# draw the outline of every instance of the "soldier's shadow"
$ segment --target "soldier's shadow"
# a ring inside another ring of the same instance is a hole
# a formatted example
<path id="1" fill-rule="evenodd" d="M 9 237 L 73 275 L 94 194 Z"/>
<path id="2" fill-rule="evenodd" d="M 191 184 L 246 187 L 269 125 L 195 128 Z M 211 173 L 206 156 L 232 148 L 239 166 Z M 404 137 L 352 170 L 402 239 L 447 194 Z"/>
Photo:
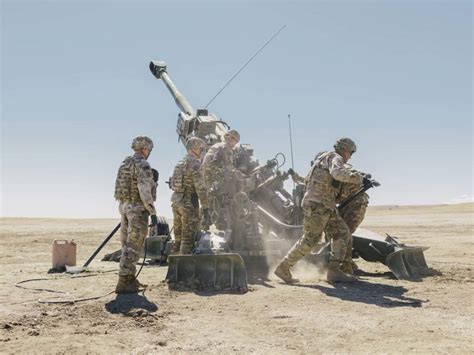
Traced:
<path id="1" fill-rule="evenodd" d="M 113 314 L 131 315 L 132 311 L 135 313 L 142 311 L 150 312 L 155 312 L 159 309 L 156 304 L 150 301 L 143 295 L 135 293 L 136 294 L 118 294 L 114 300 L 112 300 L 105 304 L 105 307 L 107 311 Z"/>
<path id="2" fill-rule="evenodd" d="M 322 285 L 310 285 L 296 284 L 293 286 L 306 287 L 318 290 L 330 297 L 334 297 L 346 301 L 356 302 L 370 304 L 385 308 L 406 307 L 421 307 L 424 301 L 415 298 L 404 296 L 407 291 L 405 287 L 366 282 L 366 281 L 359 280 L 352 283 L 334 283 L 327 287 Z"/>

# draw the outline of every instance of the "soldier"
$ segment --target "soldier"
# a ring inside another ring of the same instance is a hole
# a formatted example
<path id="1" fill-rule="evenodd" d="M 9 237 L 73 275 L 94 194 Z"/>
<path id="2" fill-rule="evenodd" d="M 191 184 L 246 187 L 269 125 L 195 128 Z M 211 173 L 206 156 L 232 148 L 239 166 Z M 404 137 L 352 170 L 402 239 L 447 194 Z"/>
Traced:
<path id="1" fill-rule="evenodd" d="M 352 250 L 353 240 L 352 235 L 364 219 L 369 200 L 368 194 L 364 192 L 353 200 L 346 206 L 338 211 L 348 227 L 350 233 L 350 237 L 347 244 L 347 250 L 342 265 L 342 270 L 346 273 L 352 275 L 357 267 L 352 259 Z M 337 203 L 341 203 L 359 191 L 363 186 L 363 184 L 359 184 L 343 183 L 339 194 L 336 200 Z M 370 175 L 363 174 L 366 178 L 370 178 Z"/>
<path id="2" fill-rule="evenodd" d="M 334 146 L 335 151 L 325 152 L 318 154 L 310 171 L 306 178 L 307 187 L 303 200 L 304 221 L 303 226 L 304 234 L 295 244 L 275 270 L 276 275 L 288 283 L 299 282 L 293 278 L 289 269 L 313 249 L 316 244 L 321 240 L 323 230 L 329 231 L 331 236 L 331 255 L 327 275 L 328 282 L 345 281 L 353 281 L 354 277 L 343 272 L 341 267 L 347 248 L 347 242 L 350 236 L 348 228 L 336 209 L 336 199 L 342 182 L 357 184 L 362 184 L 364 180 L 361 174 L 344 166 L 356 149 L 355 143 L 350 138 L 340 138 Z"/>
<path id="3" fill-rule="evenodd" d="M 209 226 L 210 220 L 208 198 L 201 166 L 201 162 L 206 148 L 205 142 L 201 139 L 196 137 L 192 137 L 186 142 L 187 154 L 183 159 L 181 159 L 175 167 L 170 182 L 170 187 L 174 191 L 171 198 L 174 221 L 174 230 L 175 240 L 172 251 L 173 253 L 186 254 L 191 254 L 194 244 L 194 239 L 195 233 L 199 231 L 199 204 L 201 204 L 203 224 Z"/>
<path id="4" fill-rule="evenodd" d="M 115 188 L 115 197 L 119 202 L 119 210 L 121 214 L 121 227 L 120 231 L 122 247 L 122 254 L 120 259 L 119 280 L 115 292 L 119 294 L 126 293 L 134 293 L 144 289 L 147 286 L 140 283 L 135 277 L 136 265 L 143 247 L 144 240 L 148 231 L 148 216 L 152 217 L 150 226 L 157 226 L 157 218 L 154 203 L 156 192 L 156 185 L 153 176 L 152 170 L 147 160 L 153 148 L 153 143 L 150 138 L 143 136 L 139 136 L 133 139 L 131 147 L 134 150 L 135 154 L 124 159 L 118 171 Z"/>
<path id="5" fill-rule="evenodd" d="M 344 221 L 345 221 L 350 233 L 346 253 L 342 265 L 342 270 L 347 274 L 352 275 L 357 268 L 357 266 L 352 259 L 352 252 L 353 240 L 352 235 L 364 219 L 369 200 L 369 195 L 364 192 L 339 211 L 339 213 Z M 339 204 L 355 194 L 363 187 L 363 184 L 342 183 L 340 191 L 335 201 Z M 294 183 L 305 184 L 304 179 L 291 169 L 290 170 Z M 326 240 L 331 240 L 331 236 L 328 234 L 334 231 L 329 230 L 325 230 Z M 361 173 L 364 177 L 371 178 L 370 174 Z M 346 167 L 353 169 L 350 164 L 345 164 Z M 374 181 L 376 185 L 377 187 L 379 182 Z"/>
<path id="6" fill-rule="evenodd" d="M 235 194 L 237 191 L 237 186 L 235 178 L 244 175 L 235 168 L 234 161 L 234 149 L 236 145 L 240 140 L 240 134 L 235 130 L 229 130 L 224 136 L 224 142 L 217 143 L 210 147 L 204 158 L 203 163 L 204 178 L 209 196 L 212 200 L 211 208 L 214 219 L 218 218 L 215 225 L 220 229 L 226 229 L 223 213 L 219 214 L 220 204 L 223 194 Z"/>

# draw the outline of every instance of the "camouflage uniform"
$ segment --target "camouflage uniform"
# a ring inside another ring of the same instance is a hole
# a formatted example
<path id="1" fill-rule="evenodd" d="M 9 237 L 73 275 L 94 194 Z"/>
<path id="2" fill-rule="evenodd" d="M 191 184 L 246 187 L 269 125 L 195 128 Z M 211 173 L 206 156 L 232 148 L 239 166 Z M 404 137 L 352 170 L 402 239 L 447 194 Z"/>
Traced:
<path id="1" fill-rule="evenodd" d="M 148 231 L 148 218 L 150 214 L 156 214 L 154 203 L 156 195 L 156 185 L 150 165 L 146 160 L 144 156 L 139 153 L 133 155 L 126 158 L 120 166 L 116 181 L 115 197 L 119 202 L 119 210 L 121 214 L 121 223 L 120 234 L 122 246 L 122 255 L 120 261 L 119 275 L 126 276 L 134 276 L 136 271 L 136 264 L 143 248 L 143 243 Z"/>
<path id="2" fill-rule="evenodd" d="M 347 244 L 347 250 L 343 261 L 348 264 L 352 264 L 352 248 L 353 240 L 352 235 L 364 219 L 369 200 L 369 197 L 367 193 L 363 193 L 352 201 L 339 212 L 342 218 L 345 222 L 350 232 L 350 237 Z M 336 201 L 340 203 L 353 195 L 360 190 L 364 186 L 361 184 L 357 184 L 343 183 L 339 194 Z M 327 235 L 330 233 L 328 230 Z"/>
<path id="3" fill-rule="evenodd" d="M 203 165 L 204 181 L 209 195 L 212 218 L 217 228 L 222 230 L 227 229 L 229 223 L 228 218 L 222 211 L 224 202 L 223 197 L 232 198 L 238 191 L 238 187 L 237 178 L 240 172 L 234 167 L 234 150 L 223 142 L 217 143 L 210 147 L 203 160 Z"/>
<path id="4" fill-rule="evenodd" d="M 217 191 L 221 191 L 226 177 L 226 173 L 235 171 L 234 162 L 234 153 L 233 149 L 227 146 L 225 142 L 220 142 L 211 146 L 205 156 L 202 164 L 203 168 L 205 183 L 209 190 Z"/>
<path id="5" fill-rule="evenodd" d="M 173 253 L 187 254 L 191 253 L 194 245 L 194 235 L 199 229 L 199 201 L 203 210 L 209 208 L 208 198 L 206 189 L 200 160 L 188 154 L 177 164 L 177 168 L 180 169 L 180 178 L 183 180 L 179 182 L 180 188 L 174 188 L 173 177 L 172 178 L 171 188 L 177 190 L 173 192 L 171 200 L 174 219 L 174 231 L 175 241 L 173 247 Z"/>
<path id="6" fill-rule="evenodd" d="M 339 214 L 336 208 L 336 198 L 339 192 L 341 182 L 345 182 L 358 184 L 362 184 L 362 176 L 359 174 L 345 167 L 342 157 L 337 152 L 325 152 L 318 155 L 306 179 L 307 183 L 307 188 L 303 200 L 303 205 L 304 219 L 303 226 L 304 234 L 296 243 L 288 253 L 284 259 L 290 267 L 312 250 L 317 243 L 321 240 L 322 232 L 326 229 L 331 236 L 331 260 L 342 261 L 346 253 L 347 243 L 350 234 L 347 226 Z"/>

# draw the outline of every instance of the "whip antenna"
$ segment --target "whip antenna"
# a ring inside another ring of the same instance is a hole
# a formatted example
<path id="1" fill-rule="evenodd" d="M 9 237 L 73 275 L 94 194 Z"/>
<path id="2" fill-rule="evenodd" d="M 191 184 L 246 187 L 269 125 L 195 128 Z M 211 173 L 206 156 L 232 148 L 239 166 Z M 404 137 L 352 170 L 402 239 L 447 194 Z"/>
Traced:
<path id="1" fill-rule="evenodd" d="M 251 57 L 226 83 L 216 94 L 207 104 L 205 107 L 206 110 L 208 107 L 223 90 L 234 80 L 257 55 L 271 42 L 274 38 L 278 36 L 281 31 L 287 26 L 283 25 L 261 48 Z"/>
<path id="2" fill-rule="evenodd" d="M 291 159 L 291 163 L 293 171 L 294 171 L 294 163 L 293 148 L 292 135 L 291 120 L 291 116 L 292 115 L 288 114 L 288 121 L 289 131 L 290 145 Z M 294 185 L 295 185 L 294 181 L 293 184 Z"/>

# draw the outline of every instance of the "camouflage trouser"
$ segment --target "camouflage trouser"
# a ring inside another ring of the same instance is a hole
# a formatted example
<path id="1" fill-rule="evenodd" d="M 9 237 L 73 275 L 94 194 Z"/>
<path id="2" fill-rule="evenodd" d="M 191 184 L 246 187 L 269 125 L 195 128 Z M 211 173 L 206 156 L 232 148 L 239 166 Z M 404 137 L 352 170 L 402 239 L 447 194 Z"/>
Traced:
<path id="1" fill-rule="evenodd" d="M 345 255 L 347 246 L 347 242 L 350 236 L 347 226 L 337 211 L 328 209 L 320 204 L 313 203 L 303 206 L 304 217 L 303 228 L 304 234 L 294 245 L 290 250 L 285 257 L 285 261 L 291 266 L 295 265 L 299 260 L 312 251 L 316 244 L 320 242 L 324 230 L 329 231 L 331 236 L 331 260 L 342 261 Z"/>
<path id="2" fill-rule="evenodd" d="M 365 216 L 366 211 L 368 204 L 368 195 L 363 194 L 349 204 L 340 211 L 340 215 L 346 223 L 349 229 L 350 237 L 348 242 L 346 254 L 343 260 L 350 262 L 352 261 L 352 248 L 353 240 L 352 235 L 358 227 L 362 222 Z"/>
<path id="3" fill-rule="evenodd" d="M 141 203 L 120 202 L 119 209 L 121 216 L 121 224 L 120 233 L 122 248 L 122 253 L 120 263 L 119 275 L 135 275 L 136 271 L 136 264 L 140 256 L 143 246 L 144 240 L 148 232 L 148 218 L 149 214 Z"/>
<path id="4" fill-rule="evenodd" d="M 183 254 L 190 254 L 194 247 L 195 233 L 199 231 L 199 207 L 195 207 L 190 203 L 177 202 L 172 204 L 175 242 L 172 252 Z"/>

